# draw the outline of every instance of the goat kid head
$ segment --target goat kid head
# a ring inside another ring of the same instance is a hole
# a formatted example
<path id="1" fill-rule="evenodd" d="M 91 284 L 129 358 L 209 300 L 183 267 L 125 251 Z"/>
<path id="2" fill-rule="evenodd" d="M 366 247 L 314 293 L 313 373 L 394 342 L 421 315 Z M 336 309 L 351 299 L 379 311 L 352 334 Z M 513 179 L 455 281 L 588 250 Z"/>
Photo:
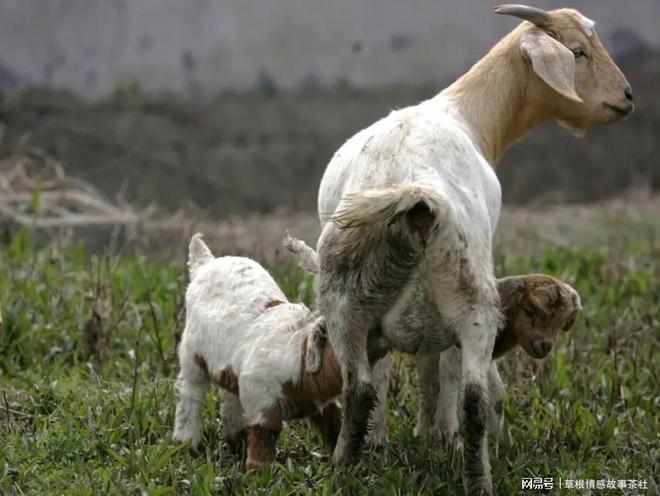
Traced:
<path id="1" fill-rule="evenodd" d="M 578 134 L 583 134 L 590 125 L 601 123 L 613 123 L 629 115 L 634 109 L 632 90 L 624 75 L 605 49 L 595 31 L 594 22 L 573 9 L 562 9 L 547 11 L 522 5 L 507 4 L 494 7 L 495 13 L 515 16 L 527 20 L 515 32 L 519 32 L 519 49 L 529 68 L 537 77 L 529 77 L 531 84 L 527 90 L 539 99 L 548 98 L 548 87 L 560 98 L 550 98 L 554 116 L 561 125 Z"/>
<path id="2" fill-rule="evenodd" d="M 508 277 L 498 280 L 498 287 L 502 308 L 506 321 L 506 327 L 504 332 L 508 334 L 507 339 L 512 345 L 519 344 L 532 358 L 541 359 L 548 355 L 561 331 L 567 332 L 573 325 L 582 307 L 579 295 L 572 287 L 550 276 L 539 274 Z"/>

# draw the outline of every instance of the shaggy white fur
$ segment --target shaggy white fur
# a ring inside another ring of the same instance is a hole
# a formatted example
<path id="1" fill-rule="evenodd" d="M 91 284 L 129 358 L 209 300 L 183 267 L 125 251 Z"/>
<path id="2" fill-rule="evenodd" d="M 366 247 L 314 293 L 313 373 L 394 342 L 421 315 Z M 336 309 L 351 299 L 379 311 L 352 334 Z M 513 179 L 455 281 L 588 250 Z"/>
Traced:
<path id="1" fill-rule="evenodd" d="M 177 441 L 191 441 L 195 447 L 201 438 L 199 421 L 203 400 L 212 381 L 227 391 L 223 396 L 227 437 L 234 440 L 247 428 L 248 442 L 248 464 L 253 466 L 272 459 L 274 442 L 283 420 L 316 413 L 341 389 L 334 385 L 335 393 L 321 390 L 311 392 L 303 387 L 311 376 L 304 368 L 307 338 L 321 323 L 304 305 L 291 303 L 265 269 L 253 260 L 239 257 L 214 257 L 199 235 L 194 235 L 190 243 L 189 267 L 191 280 L 186 293 L 186 325 L 179 348 L 180 372 L 177 379 L 178 400 L 173 438 Z M 326 363 L 326 368 L 314 373 L 328 372 L 333 363 Z"/>

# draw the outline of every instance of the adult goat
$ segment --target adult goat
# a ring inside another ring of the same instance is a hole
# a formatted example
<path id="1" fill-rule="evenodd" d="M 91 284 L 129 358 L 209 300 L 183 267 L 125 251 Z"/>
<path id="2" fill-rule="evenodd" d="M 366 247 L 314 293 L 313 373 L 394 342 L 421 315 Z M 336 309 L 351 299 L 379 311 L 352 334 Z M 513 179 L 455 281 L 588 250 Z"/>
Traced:
<path id="1" fill-rule="evenodd" d="M 317 245 L 320 259 L 319 306 L 327 321 L 329 336 L 342 369 L 346 409 L 334 457 L 337 462 L 351 462 L 359 457 L 366 432 L 366 418 L 376 402 L 367 344 L 378 337 L 370 333 L 369 305 L 379 296 L 369 283 L 373 275 L 365 273 L 359 262 L 366 254 L 341 252 L 340 248 L 353 245 L 344 238 L 368 236 L 370 212 L 355 217 L 353 207 L 366 208 L 372 199 L 384 215 L 403 205 L 416 211 L 411 220 L 420 220 L 424 252 L 417 272 L 429 300 L 434 303 L 447 322 L 452 322 L 461 345 L 462 408 L 465 446 L 465 483 L 468 494 L 492 494 L 486 435 L 487 375 L 500 313 L 492 261 L 492 242 L 501 206 L 501 188 L 493 169 L 508 146 L 536 125 L 553 119 L 577 134 L 583 134 L 592 124 L 617 122 L 633 110 L 631 87 L 599 41 L 593 22 L 572 8 L 547 11 L 519 5 L 496 6 L 495 13 L 513 15 L 526 20 L 499 42 L 463 76 L 438 95 L 419 104 L 392 113 L 353 136 L 335 153 L 322 178 L 318 201 L 323 229 Z M 390 292 L 406 297 L 407 280 L 388 279 L 386 266 L 377 276 Z M 436 232 L 426 232 L 430 212 Z M 359 280 L 362 289 L 349 286 Z M 371 215 L 372 219 L 383 219 L 383 215 Z M 414 205 L 407 195 L 416 195 Z"/>

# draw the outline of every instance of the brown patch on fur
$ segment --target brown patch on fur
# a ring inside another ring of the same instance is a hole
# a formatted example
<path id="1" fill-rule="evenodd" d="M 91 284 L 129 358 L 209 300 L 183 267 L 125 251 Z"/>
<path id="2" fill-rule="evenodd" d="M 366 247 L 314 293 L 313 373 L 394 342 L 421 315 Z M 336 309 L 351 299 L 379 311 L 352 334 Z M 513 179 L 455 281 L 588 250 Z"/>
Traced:
<path id="1" fill-rule="evenodd" d="M 222 370 L 214 380 L 215 383 L 220 387 L 236 395 L 239 395 L 239 389 L 238 378 L 232 369 L 230 367 Z"/>
<path id="2" fill-rule="evenodd" d="M 206 373 L 208 373 L 208 369 L 207 364 L 205 359 L 202 355 L 198 354 L 194 354 L 194 362 L 200 369 Z"/>
<path id="3" fill-rule="evenodd" d="M 276 451 L 275 447 L 279 431 L 275 432 L 258 425 L 248 427 L 248 438 L 247 458 L 246 465 L 249 470 L 257 468 L 266 463 L 272 462 L 275 457 Z"/>
<path id="4" fill-rule="evenodd" d="M 279 432 L 282 427 L 282 413 L 281 409 L 277 404 L 267 409 L 262 412 L 262 421 L 261 426 L 267 429 L 272 431 Z"/>
<path id="5" fill-rule="evenodd" d="M 304 338 L 301 352 L 302 358 L 299 379 L 297 383 L 287 382 L 282 387 L 286 417 L 288 419 L 305 417 L 317 412 L 317 405 L 326 403 L 339 395 L 342 389 L 342 380 L 341 371 L 333 350 L 329 343 L 325 343 L 322 355 L 321 368 L 316 372 L 312 373 L 306 372 L 306 365 L 305 360 L 307 344 L 307 338 Z"/>
<path id="6" fill-rule="evenodd" d="M 282 416 L 280 407 L 276 405 L 263 411 L 261 424 L 247 427 L 247 441 L 248 445 L 247 452 L 247 468 L 252 469 L 258 467 L 263 464 L 273 461 L 275 457 L 275 451 L 276 442 L 282 427 Z"/>
<path id="7" fill-rule="evenodd" d="M 264 308 L 267 309 L 280 305 L 285 303 L 285 302 L 280 300 L 274 299 L 270 299 L 265 303 Z"/>

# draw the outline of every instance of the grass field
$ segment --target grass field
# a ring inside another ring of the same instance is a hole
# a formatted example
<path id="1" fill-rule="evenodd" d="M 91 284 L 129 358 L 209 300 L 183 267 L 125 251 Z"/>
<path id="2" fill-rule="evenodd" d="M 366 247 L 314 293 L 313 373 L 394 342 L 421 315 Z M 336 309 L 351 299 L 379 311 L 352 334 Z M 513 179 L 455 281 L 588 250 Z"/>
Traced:
<path id="1" fill-rule="evenodd" d="M 406 357 L 398 357 L 390 392 L 390 442 L 385 450 L 367 452 L 361 464 L 348 468 L 334 467 L 322 445 L 301 422 L 289 426 L 280 437 L 277 464 L 247 475 L 240 460 L 230 455 L 223 440 L 215 395 L 208 396 L 204 419 L 203 453 L 197 454 L 171 442 L 174 408 L 173 380 L 177 371 L 173 332 L 181 329 L 183 315 L 181 306 L 186 280 L 183 262 L 126 251 L 121 255 L 91 255 L 82 245 L 58 240 L 36 249 L 31 233 L 20 231 L 7 236 L 0 246 L 0 303 L 3 319 L 0 341 L 0 494 L 369 494 L 462 494 L 461 467 L 438 441 L 416 440 L 413 435 L 416 380 Z M 497 495 L 519 494 L 522 477 L 538 476 L 568 479 L 647 479 L 650 490 L 562 490 L 561 494 L 654 494 L 660 467 L 660 221 L 656 207 L 649 214 L 597 212 L 589 218 L 567 208 L 549 230 L 550 215 L 540 212 L 537 232 L 526 223 L 504 229 L 495 255 L 498 275 L 532 272 L 552 273 L 577 287 L 586 307 L 572 331 L 563 338 L 542 367 L 518 350 L 502 360 L 501 369 L 508 388 L 505 431 L 496 456 L 492 449 L 493 478 Z M 282 256 L 270 259 L 268 267 L 290 297 L 312 303 L 312 281 Z"/>

